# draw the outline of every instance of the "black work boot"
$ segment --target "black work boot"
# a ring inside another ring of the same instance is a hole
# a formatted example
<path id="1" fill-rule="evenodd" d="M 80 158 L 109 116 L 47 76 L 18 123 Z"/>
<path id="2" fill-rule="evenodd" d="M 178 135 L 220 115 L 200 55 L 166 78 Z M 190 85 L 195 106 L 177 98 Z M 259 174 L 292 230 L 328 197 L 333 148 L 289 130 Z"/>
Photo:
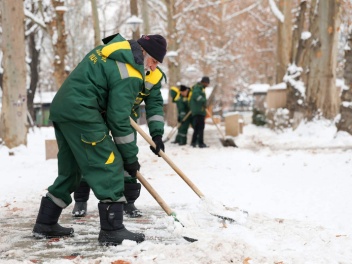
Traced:
<path id="1" fill-rule="evenodd" d="M 55 204 L 53 201 L 46 197 L 42 197 L 41 203 L 37 218 L 36 223 L 33 229 L 33 236 L 40 238 L 56 238 L 60 237 L 73 236 L 74 232 L 73 228 L 67 228 L 63 227 L 57 223 L 62 211 L 62 208 Z"/>
<path id="2" fill-rule="evenodd" d="M 87 211 L 87 202 L 89 198 L 90 192 L 90 188 L 88 184 L 84 181 L 81 181 L 79 187 L 75 190 L 74 195 L 75 204 L 72 212 L 72 216 L 77 217 L 83 217 L 86 215 Z"/>
<path id="3" fill-rule="evenodd" d="M 123 203 L 101 203 L 101 201 L 98 205 L 100 220 L 101 228 L 98 240 L 102 245 L 107 246 L 113 245 L 114 246 L 121 244 L 125 240 L 130 240 L 134 241 L 138 243 L 145 241 L 145 235 L 141 233 L 134 233 L 129 231 L 124 227 L 123 222 Z"/>
<path id="4" fill-rule="evenodd" d="M 141 212 L 135 207 L 134 203 L 139 196 L 140 195 L 141 185 L 140 183 L 125 183 L 125 186 L 124 195 L 127 201 L 128 202 L 124 204 L 124 211 L 126 215 L 127 216 L 131 218 L 138 218 L 143 216 Z"/>

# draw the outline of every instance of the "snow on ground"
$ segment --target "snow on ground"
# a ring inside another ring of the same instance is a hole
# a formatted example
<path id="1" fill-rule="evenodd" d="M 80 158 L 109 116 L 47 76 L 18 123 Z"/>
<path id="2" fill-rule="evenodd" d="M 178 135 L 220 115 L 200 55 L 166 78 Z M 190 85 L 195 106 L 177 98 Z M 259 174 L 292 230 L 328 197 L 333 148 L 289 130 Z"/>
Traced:
<path id="1" fill-rule="evenodd" d="M 40 241 L 21 244 L 19 240 L 29 240 L 42 195 L 46 194 L 46 189 L 57 176 L 57 160 L 45 160 L 45 139 L 54 139 L 53 128 L 36 128 L 28 134 L 28 146 L 15 148 L 13 157 L 8 155 L 9 150 L 4 146 L 0 146 L 0 263 L 106 263 L 152 263 L 243 263 L 247 264 L 266 263 L 344 263 L 352 263 L 352 136 L 342 132 L 337 133 L 334 124 L 324 120 L 301 125 L 294 131 L 275 132 L 263 127 L 245 126 L 243 134 L 234 139 L 239 148 L 221 146 L 216 128 L 210 124 L 206 124 L 205 141 L 211 147 L 203 149 L 166 143 L 166 154 L 197 187 L 205 195 L 205 199 L 200 199 L 166 162 L 152 153 L 143 138 L 139 138 L 141 173 L 176 214 L 184 227 L 160 211 L 153 216 L 159 206 L 150 194 L 144 189 L 136 203 L 137 207 L 148 214 L 151 221 L 144 231 L 150 237 L 161 232 L 172 238 L 165 242 L 151 239 L 139 244 L 126 240 L 121 246 L 108 248 L 98 246 L 96 234 L 100 230 L 94 230 L 89 236 L 84 224 L 75 225 L 75 237 L 64 241 L 49 255 L 39 255 Z M 89 237 L 82 250 L 92 252 L 73 258 L 60 258 L 66 253 L 71 251 L 77 241 Z M 96 198 L 92 195 L 87 208 L 92 216 L 90 224 L 99 227 Z M 61 220 L 69 224 L 73 221 L 70 216 L 73 204 L 62 212 Z M 209 213 L 220 214 L 234 218 L 240 223 L 220 220 Z M 128 229 L 136 231 L 141 227 L 125 217 L 125 224 Z M 193 243 L 186 242 L 181 236 L 189 236 L 199 239 Z M 248 211 L 248 216 L 239 212 L 238 208 Z M 166 127 L 165 136 L 172 128 Z M 194 132 L 190 128 L 189 136 Z"/>

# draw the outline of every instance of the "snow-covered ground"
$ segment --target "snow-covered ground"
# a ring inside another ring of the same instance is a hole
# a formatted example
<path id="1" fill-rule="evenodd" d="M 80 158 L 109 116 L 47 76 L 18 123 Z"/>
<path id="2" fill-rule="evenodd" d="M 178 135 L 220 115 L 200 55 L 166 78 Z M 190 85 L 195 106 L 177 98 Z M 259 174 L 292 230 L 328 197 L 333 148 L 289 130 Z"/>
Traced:
<path id="1" fill-rule="evenodd" d="M 4 146 L 0 146 L 0 263 L 7 263 L 119 263 L 171 263 L 243 263 L 247 264 L 264 263 L 301 263 L 352 264 L 352 136 L 342 132 L 336 133 L 336 127 L 330 122 L 324 120 L 298 126 L 296 130 L 277 133 L 265 128 L 248 125 L 244 127 L 244 133 L 234 139 L 239 148 L 221 146 L 216 128 L 210 124 L 206 124 L 205 137 L 209 148 L 201 149 L 188 146 L 181 147 L 166 142 L 166 154 L 197 187 L 205 195 L 205 199 L 200 199 L 166 162 L 152 153 L 143 138 L 139 137 L 141 173 L 176 214 L 184 227 L 165 214 L 159 214 L 145 231 L 150 237 L 162 224 L 164 230 L 176 239 L 167 243 L 155 240 L 148 240 L 138 245 L 128 240 L 120 246 L 108 248 L 96 246 L 94 256 L 81 256 L 63 259 L 59 256 L 71 251 L 70 239 L 64 241 L 51 258 L 39 258 L 35 251 L 42 242 L 33 241 L 31 250 L 18 247 L 20 238 L 29 239 L 42 195 L 57 176 L 57 160 L 45 160 L 45 139 L 54 139 L 53 128 L 37 128 L 28 134 L 28 146 L 15 148 L 13 157 L 8 155 L 9 150 Z M 149 213 L 159 206 L 146 190 L 142 189 L 141 197 L 135 202 L 138 209 Z M 97 200 L 92 194 L 88 207 L 89 213 L 97 215 Z M 209 213 L 220 214 L 238 219 L 239 223 L 224 222 Z M 79 240 L 86 228 L 82 223 L 76 230 L 74 239 Z M 72 205 L 62 212 L 62 218 L 69 222 Z M 199 239 L 194 244 L 181 239 L 183 235 Z M 19 219 L 27 219 L 20 229 L 18 224 L 12 226 L 8 219 L 17 223 Z M 126 217 L 125 226 L 133 230 L 136 226 Z M 240 208 L 249 212 L 248 218 L 234 209 Z M 98 245 L 94 236 L 86 246 L 87 250 L 91 244 Z M 99 227 L 99 221 L 97 217 L 95 226 Z M 166 135 L 172 128 L 166 127 Z M 193 132 L 190 128 L 189 135 Z"/>

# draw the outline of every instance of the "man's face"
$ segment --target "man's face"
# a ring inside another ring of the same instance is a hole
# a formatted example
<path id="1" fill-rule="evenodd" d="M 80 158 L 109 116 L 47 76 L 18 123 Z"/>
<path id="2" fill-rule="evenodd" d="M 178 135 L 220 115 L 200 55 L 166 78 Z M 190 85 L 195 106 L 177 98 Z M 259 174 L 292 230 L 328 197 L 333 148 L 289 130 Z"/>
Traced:
<path id="1" fill-rule="evenodd" d="M 145 57 L 144 58 L 144 67 L 145 71 L 150 71 L 148 70 L 154 71 L 159 63 L 158 61 L 153 58 L 148 54 L 146 53 Z"/>

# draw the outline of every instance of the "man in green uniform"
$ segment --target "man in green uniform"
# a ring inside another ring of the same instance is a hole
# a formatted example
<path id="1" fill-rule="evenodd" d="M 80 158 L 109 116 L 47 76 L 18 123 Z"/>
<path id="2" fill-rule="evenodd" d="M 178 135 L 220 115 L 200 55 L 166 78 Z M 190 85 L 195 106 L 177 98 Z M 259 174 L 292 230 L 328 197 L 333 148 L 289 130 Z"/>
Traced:
<path id="1" fill-rule="evenodd" d="M 71 228 L 65 228 L 57 223 L 63 209 L 72 202 L 71 193 L 78 187 L 82 174 L 99 201 L 98 207 L 99 211 L 101 228 L 98 240 L 103 245 L 116 245 L 127 239 L 138 243 L 145 240 L 144 234 L 130 232 L 123 226 L 123 205 L 126 201 L 124 194 L 124 169 L 130 175 L 135 177 L 140 167 L 137 156 L 138 152 L 135 133 L 130 124 L 129 117 L 136 97 L 143 88 L 145 76 L 145 70 L 155 70 L 158 63 L 162 62 L 166 52 L 166 41 L 161 35 L 147 35 L 136 41 L 127 41 L 121 35 L 117 34 L 104 41 L 108 44 L 99 46 L 90 51 L 64 82 L 54 98 L 50 110 L 50 118 L 53 122 L 56 137 L 59 149 L 58 156 L 58 176 L 54 182 L 48 189 L 47 196 L 42 198 L 37 218 L 33 230 L 33 235 L 37 237 L 57 237 L 72 236 L 75 231 Z M 105 118 L 101 115 L 105 112 Z"/>
<path id="2" fill-rule="evenodd" d="M 178 100 L 176 102 L 178 113 L 178 121 L 180 124 L 176 138 L 174 142 L 172 143 L 177 143 L 181 146 L 187 144 L 187 136 L 188 130 L 191 120 L 191 116 L 189 116 L 184 120 L 183 120 L 190 110 L 189 104 L 190 94 L 190 87 L 188 87 L 184 85 L 180 85 L 180 96 Z"/>
<path id="3" fill-rule="evenodd" d="M 200 148 L 204 148 L 208 146 L 204 142 L 204 130 L 205 126 L 206 106 L 206 99 L 205 88 L 209 85 L 210 81 L 209 77 L 203 76 L 201 81 L 195 84 L 192 88 L 192 92 L 190 100 L 190 107 L 192 114 L 192 121 L 194 132 L 192 138 L 191 146 L 196 147 L 197 143 Z"/>
<path id="4" fill-rule="evenodd" d="M 136 122 L 140 115 L 140 105 L 144 100 L 145 104 L 146 116 L 150 135 L 156 142 L 158 137 L 161 140 L 160 149 L 165 150 L 164 145 L 161 139 L 164 132 L 164 122 L 163 99 L 160 91 L 163 78 L 166 79 L 165 75 L 158 66 L 154 71 L 148 71 L 146 74 L 143 91 L 140 91 L 134 103 L 131 116 Z M 133 218 L 141 217 L 142 215 L 140 211 L 135 207 L 134 203 L 139 197 L 141 188 L 141 184 L 137 182 L 136 178 L 131 176 L 125 171 L 124 184 L 125 182 L 124 195 L 127 201 L 124 205 L 124 211 L 127 216 Z M 79 188 L 75 190 L 74 195 L 75 204 L 72 213 L 73 216 L 78 217 L 84 217 L 87 212 L 87 202 L 89 198 L 90 188 L 87 182 L 82 178 Z"/>

